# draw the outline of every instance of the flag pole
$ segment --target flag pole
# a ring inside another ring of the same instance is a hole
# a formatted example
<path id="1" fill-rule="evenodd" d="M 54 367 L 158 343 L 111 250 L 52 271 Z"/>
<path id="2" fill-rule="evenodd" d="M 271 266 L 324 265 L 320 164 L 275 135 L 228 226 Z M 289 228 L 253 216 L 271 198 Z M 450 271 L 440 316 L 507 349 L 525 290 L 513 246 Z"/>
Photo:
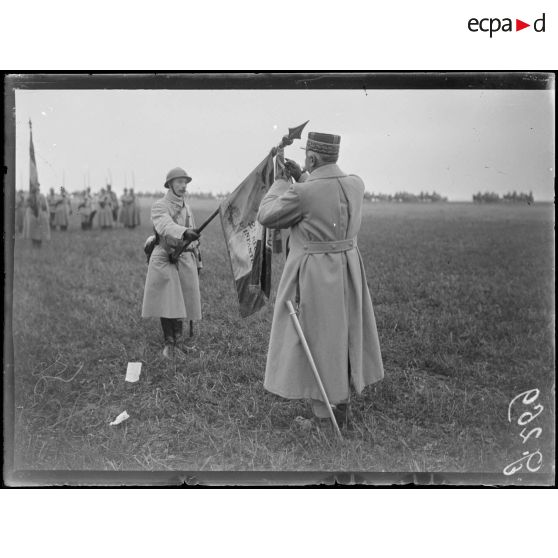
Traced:
<path id="1" fill-rule="evenodd" d="M 294 139 L 300 139 L 302 131 L 309 121 L 307 121 L 302 124 L 293 128 L 289 128 L 288 134 L 284 136 L 279 144 L 271 149 L 272 156 L 276 155 L 278 150 L 288 145 L 292 144 Z M 200 227 L 193 230 L 199 235 L 220 212 L 221 203 L 212 214 L 204 221 Z M 188 247 L 189 243 L 184 243 L 183 245 L 177 248 L 171 256 L 171 261 L 177 261 L 182 252 Z"/>
<path id="2" fill-rule="evenodd" d="M 303 347 L 305 353 L 307 357 L 324 402 L 326 406 L 335 431 L 339 438 L 344 439 L 341 433 L 331 406 L 311 352 L 303 332 L 295 310 L 291 301 L 287 299 L 286 304 L 293 321 L 296 330 Z"/>
<path id="3" fill-rule="evenodd" d="M 288 134 L 283 137 L 280 143 L 276 146 L 272 148 L 273 155 L 274 157 L 279 149 L 283 148 L 288 145 L 292 144 L 294 139 L 300 139 L 302 131 L 309 121 L 308 119 L 307 121 L 300 125 L 293 128 L 289 128 Z M 195 229 L 196 233 L 200 234 L 211 221 L 218 215 L 220 210 L 220 205 L 204 222 L 201 226 Z"/>
<path id="4" fill-rule="evenodd" d="M 195 229 L 196 233 L 199 234 L 203 231 L 212 220 L 219 214 L 220 208 L 221 207 L 217 207 L 217 209 L 205 220 L 201 226 Z"/>

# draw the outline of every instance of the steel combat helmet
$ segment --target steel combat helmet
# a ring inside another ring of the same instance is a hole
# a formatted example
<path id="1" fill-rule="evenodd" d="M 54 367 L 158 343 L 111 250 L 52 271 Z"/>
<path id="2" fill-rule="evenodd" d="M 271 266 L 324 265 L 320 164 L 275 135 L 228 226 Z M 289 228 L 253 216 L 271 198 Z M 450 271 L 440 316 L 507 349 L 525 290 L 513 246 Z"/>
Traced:
<path id="1" fill-rule="evenodd" d="M 169 184 L 173 179 L 178 178 L 185 178 L 189 184 L 192 180 L 192 179 L 184 169 L 179 167 L 177 167 L 172 169 L 167 173 L 166 180 L 164 184 L 164 188 L 169 188 Z"/>

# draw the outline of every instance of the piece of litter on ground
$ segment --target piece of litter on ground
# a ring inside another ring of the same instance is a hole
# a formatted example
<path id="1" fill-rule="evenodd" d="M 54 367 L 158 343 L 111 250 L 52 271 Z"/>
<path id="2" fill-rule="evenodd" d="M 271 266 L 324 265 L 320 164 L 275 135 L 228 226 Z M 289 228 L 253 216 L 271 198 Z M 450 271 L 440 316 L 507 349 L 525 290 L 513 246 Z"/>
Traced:
<path id="1" fill-rule="evenodd" d="M 140 376 L 142 363 L 140 362 L 128 362 L 127 369 L 125 381 L 130 382 L 137 382 Z"/>
<path id="2" fill-rule="evenodd" d="M 111 425 L 117 425 L 126 420 L 129 418 L 130 418 L 126 411 L 124 411 L 118 415 L 114 421 L 109 424 Z"/>

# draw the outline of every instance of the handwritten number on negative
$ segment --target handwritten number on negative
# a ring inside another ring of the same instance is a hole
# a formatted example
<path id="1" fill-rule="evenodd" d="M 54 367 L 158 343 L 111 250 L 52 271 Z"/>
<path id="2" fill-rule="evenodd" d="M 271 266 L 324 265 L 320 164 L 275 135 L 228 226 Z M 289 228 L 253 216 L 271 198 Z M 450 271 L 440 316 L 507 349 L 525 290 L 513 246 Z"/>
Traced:
<path id="1" fill-rule="evenodd" d="M 524 451 L 521 457 L 512 463 L 506 466 L 503 470 L 504 475 L 510 476 L 521 470 L 525 464 L 528 471 L 532 472 L 536 472 L 541 468 L 543 460 L 542 454 L 538 449 L 534 452 Z M 521 393 L 512 399 L 508 407 L 508 421 L 512 423 L 512 408 L 515 402 L 521 398 L 522 405 L 530 405 L 534 404 L 540 395 L 540 391 L 535 388 Z M 538 417 L 542 412 L 544 408 L 542 404 L 537 404 L 529 411 L 524 411 L 516 421 L 519 426 L 525 426 Z M 542 428 L 538 427 L 534 427 L 526 434 L 527 428 L 523 428 L 520 434 L 524 445 L 532 436 L 537 439 L 542 435 Z"/>
<path id="2" fill-rule="evenodd" d="M 531 429 L 528 434 L 525 434 L 526 428 L 525 428 L 520 432 L 520 436 L 522 437 L 524 444 L 533 434 L 538 439 L 542 433 L 542 428 L 538 427 L 534 427 L 536 428 Z"/>
<path id="3" fill-rule="evenodd" d="M 521 393 L 514 397 L 510 403 L 508 407 L 508 421 L 511 422 L 511 412 L 513 405 L 518 398 L 524 396 L 522 402 L 525 405 L 529 405 L 534 402 L 538 398 L 540 393 L 538 389 L 536 388 Z M 522 426 L 525 424 L 521 424 Z"/>
<path id="4" fill-rule="evenodd" d="M 530 472 L 536 472 L 541 468 L 542 462 L 543 457 L 541 452 L 538 450 L 530 454 L 525 451 L 523 457 L 510 464 L 503 470 L 503 474 L 508 476 L 512 475 L 518 471 L 522 469 L 525 459 L 526 461 L 525 465 Z M 531 465 L 531 460 L 536 458 L 539 461 Z"/>

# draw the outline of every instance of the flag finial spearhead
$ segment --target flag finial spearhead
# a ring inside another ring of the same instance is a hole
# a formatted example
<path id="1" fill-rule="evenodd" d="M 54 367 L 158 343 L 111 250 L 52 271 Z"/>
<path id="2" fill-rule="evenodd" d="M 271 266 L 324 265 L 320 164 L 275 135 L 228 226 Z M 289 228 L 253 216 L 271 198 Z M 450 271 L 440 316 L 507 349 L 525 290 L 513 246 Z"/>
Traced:
<path id="1" fill-rule="evenodd" d="M 308 123 L 310 121 L 308 120 L 302 124 L 298 126 L 293 128 L 289 128 L 288 138 L 292 140 L 297 139 L 301 139 L 301 135 L 303 130 Z"/>
<path id="2" fill-rule="evenodd" d="M 293 128 L 289 128 L 289 131 L 287 135 L 283 136 L 282 140 L 278 146 L 272 149 L 272 154 L 275 155 L 278 150 L 283 148 L 293 143 L 294 139 L 300 139 L 303 130 L 309 121 L 308 119 L 307 121 L 300 125 Z"/>

